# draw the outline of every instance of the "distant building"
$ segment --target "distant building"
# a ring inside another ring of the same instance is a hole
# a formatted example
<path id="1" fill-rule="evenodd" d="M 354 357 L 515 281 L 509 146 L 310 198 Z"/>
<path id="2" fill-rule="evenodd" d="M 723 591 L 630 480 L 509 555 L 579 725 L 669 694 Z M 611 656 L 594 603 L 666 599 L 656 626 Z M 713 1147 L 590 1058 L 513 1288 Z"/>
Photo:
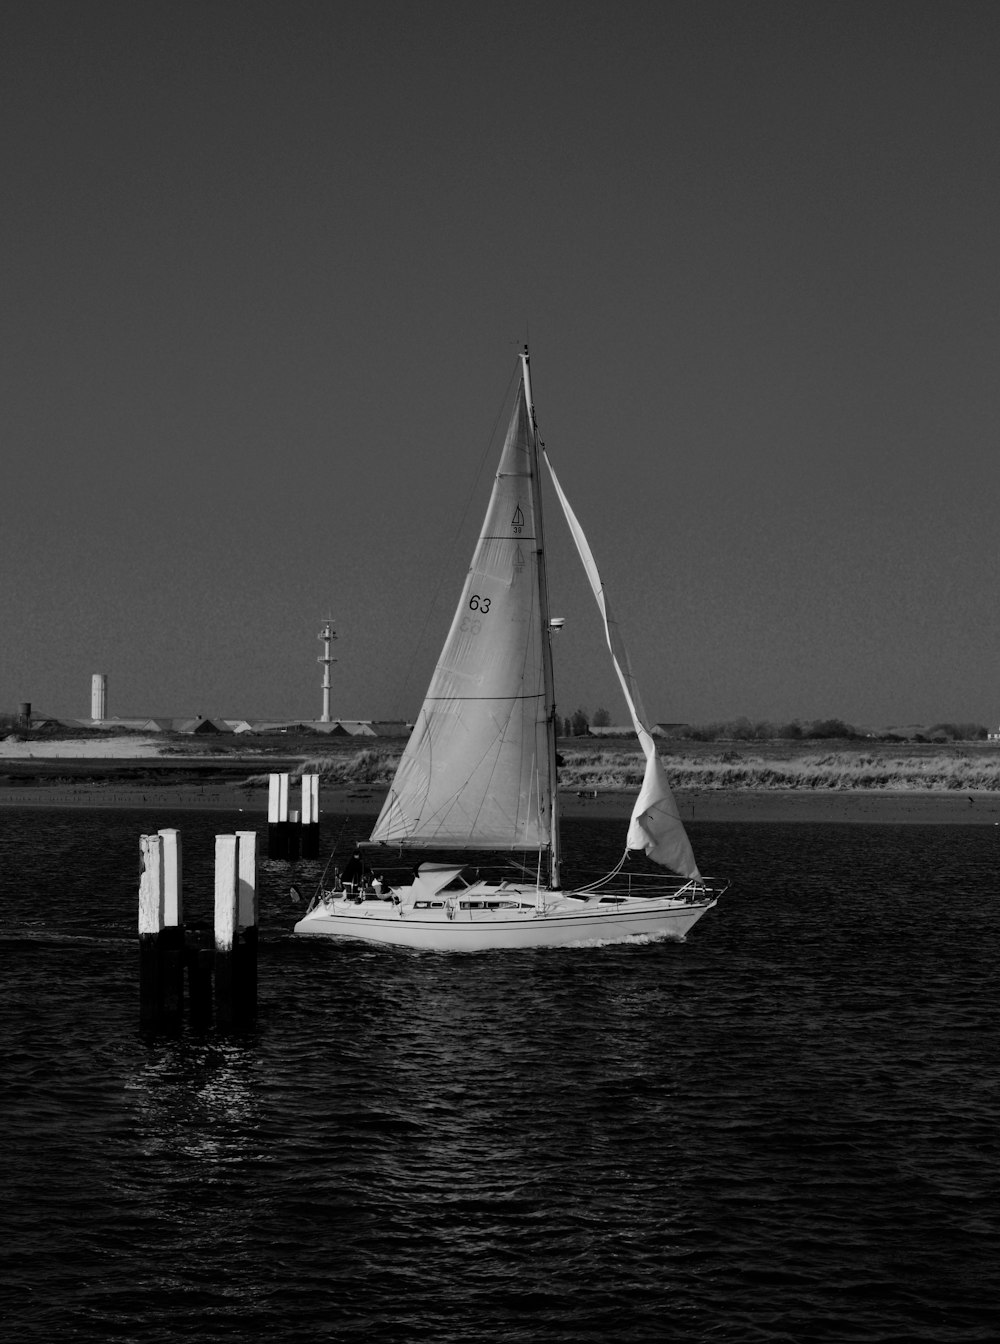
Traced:
<path id="1" fill-rule="evenodd" d="M 171 733 L 203 736 L 217 734 L 265 735 L 279 733 L 314 733 L 321 736 L 376 738 L 409 736 L 413 724 L 403 721 L 380 721 L 336 719 L 329 722 L 299 719 L 285 720 L 250 720 L 243 718 L 206 717 L 201 715 L 180 717 L 118 716 L 100 719 L 56 718 L 33 713 L 29 705 L 22 705 L 15 719 L 17 725 L 25 729 L 53 728 L 98 730 L 110 734 L 117 732 L 138 732 L 146 734 Z"/>
<path id="2" fill-rule="evenodd" d="M 221 719 L 210 719 L 199 715 L 192 719 L 174 722 L 174 730 L 186 734 L 196 735 L 223 734 L 233 731 L 227 722 Z"/>

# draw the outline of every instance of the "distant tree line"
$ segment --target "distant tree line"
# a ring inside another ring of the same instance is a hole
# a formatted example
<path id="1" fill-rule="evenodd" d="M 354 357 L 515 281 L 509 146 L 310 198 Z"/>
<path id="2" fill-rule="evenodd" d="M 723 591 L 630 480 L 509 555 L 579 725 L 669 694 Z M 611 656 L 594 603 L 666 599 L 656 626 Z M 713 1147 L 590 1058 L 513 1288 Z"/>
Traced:
<path id="1" fill-rule="evenodd" d="M 931 726 L 924 733 L 915 735 L 913 740 L 922 741 L 956 741 L 985 740 L 988 736 L 988 731 L 985 726 L 968 723 L 945 723 Z"/>
<path id="2" fill-rule="evenodd" d="M 926 728 L 871 730 L 857 728 L 838 718 L 832 718 L 803 722 L 797 720 L 786 723 L 777 723 L 741 718 L 733 721 L 687 726 L 682 735 L 694 741 L 716 741 L 723 740 L 746 741 L 782 740 L 793 741 L 818 740 L 870 740 L 933 742 L 985 740 L 989 735 L 985 726 L 973 723 L 938 723 Z"/>
<path id="3" fill-rule="evenodd" d="M 693 741 L 754 741 L 865 740 L 935 742 L 986 740 L 988 729 L 980 724 L 964 722 L 937 723 L 927 727 L 874 731 L 858 728 L 838 718 L 779 723 L 743 718 L 678 727 L 673 736 Z M 607 727 L 611 725 L 610 713 L 603 706 L 590 714 L 582 707 L 563 718 L 556 716 L 557 735 L 569 738 L 589 735 L 591 728 Z"/>
<path id="4" fill-rule="evenodd" d="M 592 714 L 584 708 L 579 708 L 569 715 L 562 717 L 556 714 L 555 718 L 556 736 L 567 737 L 587 736 L 592 727 L 611 727 L 611 717 L 607 708 L 599 707 Z"/>

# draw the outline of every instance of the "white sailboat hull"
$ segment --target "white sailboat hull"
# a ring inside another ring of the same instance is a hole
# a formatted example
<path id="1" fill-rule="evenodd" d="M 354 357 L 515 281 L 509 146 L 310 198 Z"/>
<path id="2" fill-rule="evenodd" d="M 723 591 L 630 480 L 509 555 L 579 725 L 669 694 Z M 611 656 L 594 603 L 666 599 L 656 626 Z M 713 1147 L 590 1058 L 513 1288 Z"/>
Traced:
<path id="1" fill-rule="evenodd" d="M 579 908 L 564 908 L 562 899 L 558 909 L 527 912 L 457 911 L 449 918 L 445 912 L 410 912 L 384 901 L 370 901 L 358 905 L 341 899 L 317 903 L 294 927 L 295 934 L 352 939 L 432 951 L 483 951 L 567 946 L 596 942 L 618 942 L 647 937 L 663 937 L 681 940 L 706 911 L 716 903 L 714 898 L 699 902 L 630 901 L 613 907 L 580 903 Z"/>

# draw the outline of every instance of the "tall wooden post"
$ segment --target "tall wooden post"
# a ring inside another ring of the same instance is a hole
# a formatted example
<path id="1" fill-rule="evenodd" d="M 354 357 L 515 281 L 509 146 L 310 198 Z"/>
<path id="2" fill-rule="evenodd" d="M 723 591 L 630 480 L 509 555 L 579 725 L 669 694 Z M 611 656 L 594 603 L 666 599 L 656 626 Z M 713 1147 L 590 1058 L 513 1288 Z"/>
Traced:
<path id="1" fill-rule="evenodd" d="M 141 835 L 140 840 L 140 854 L 143 865 L 139 888 L 138 919 L 140 981 L 140 1026 L 147 1030 L 154 1030 L 162 1024 L 162 981 L 160 959 L 160 938 L 163 927 L 163 838 L 158 835 Z"/>
<path id="2" fill-rule="evenodd" d="M 237 991 L 239 1020 L 248 1026 L 256 1019 L 257 1001 L 258 914 L 256 832 L 252 831 L 237 832 L 237 873 L 238 895 L 237 920 L 238 949 L 237 960 Z"/>
<path id="3" fill-rule="evenodd" d="M 311 774 L 301 776 L 302 799 L 301 848 L 301 858 L 314 859 L 319 857 L 319 774 Z"/>
<path id="4" fill-rule="evenodd" d="M 176 829 L 168 828 L 158 832 L 161 843 L 163 925 L 160 936 L 161 1007 L 165 1026 L 180 1027 L 183 1016 L 185 937 L 183 914 L 182 875 L 180 833 Z"/>
<path id="5" fill-rule="evenodd" d="M 289 846 L 288 800 L 289 775 L 272 773 L 269 778 L 268 833 L 268 859 L 287 859 Z"/>
<path id="6" fill-rule="evenodd" d="M 236 945 L 239 897 L 238 889 L 237 840 L 236 835 L 217 835 L 215 847 L 214 929 L 215 951 L 215 1004 L 217 1025 L 223 1028 L 232 1027 L 237 1019 L 236 992 Z"/>

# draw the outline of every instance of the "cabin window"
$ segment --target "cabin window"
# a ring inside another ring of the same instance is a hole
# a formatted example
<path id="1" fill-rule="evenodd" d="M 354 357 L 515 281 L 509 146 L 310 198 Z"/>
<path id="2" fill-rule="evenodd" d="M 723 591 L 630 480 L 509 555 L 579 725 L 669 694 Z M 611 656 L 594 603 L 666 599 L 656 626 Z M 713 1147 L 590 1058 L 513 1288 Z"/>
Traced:
<path id="1" fill-rule="evenodd" d="M 608 903 L 619 904 L 626 903 L 628 898 L 624 897 L 604 897 L 600 899 L 600 903 Z"/>
<path id="2" fill-rule="evenodd" d="M 443 902 L 439 901 L 418 900 L 414 902 L 414 909 L 439 909 L 443 908 Z"/>
<path id="3" fill-rule="evenodd" d="M 518 908 L 517 902 L 508 900 L 506 901 L 491 901 L 486 903 L 488 909 L 514 909 Z"/>
<path id="4" fill-rule="evenodd" d="M 460 909 L 484 909 L 484 902 L 480 901 L 460 901 Z"/>

